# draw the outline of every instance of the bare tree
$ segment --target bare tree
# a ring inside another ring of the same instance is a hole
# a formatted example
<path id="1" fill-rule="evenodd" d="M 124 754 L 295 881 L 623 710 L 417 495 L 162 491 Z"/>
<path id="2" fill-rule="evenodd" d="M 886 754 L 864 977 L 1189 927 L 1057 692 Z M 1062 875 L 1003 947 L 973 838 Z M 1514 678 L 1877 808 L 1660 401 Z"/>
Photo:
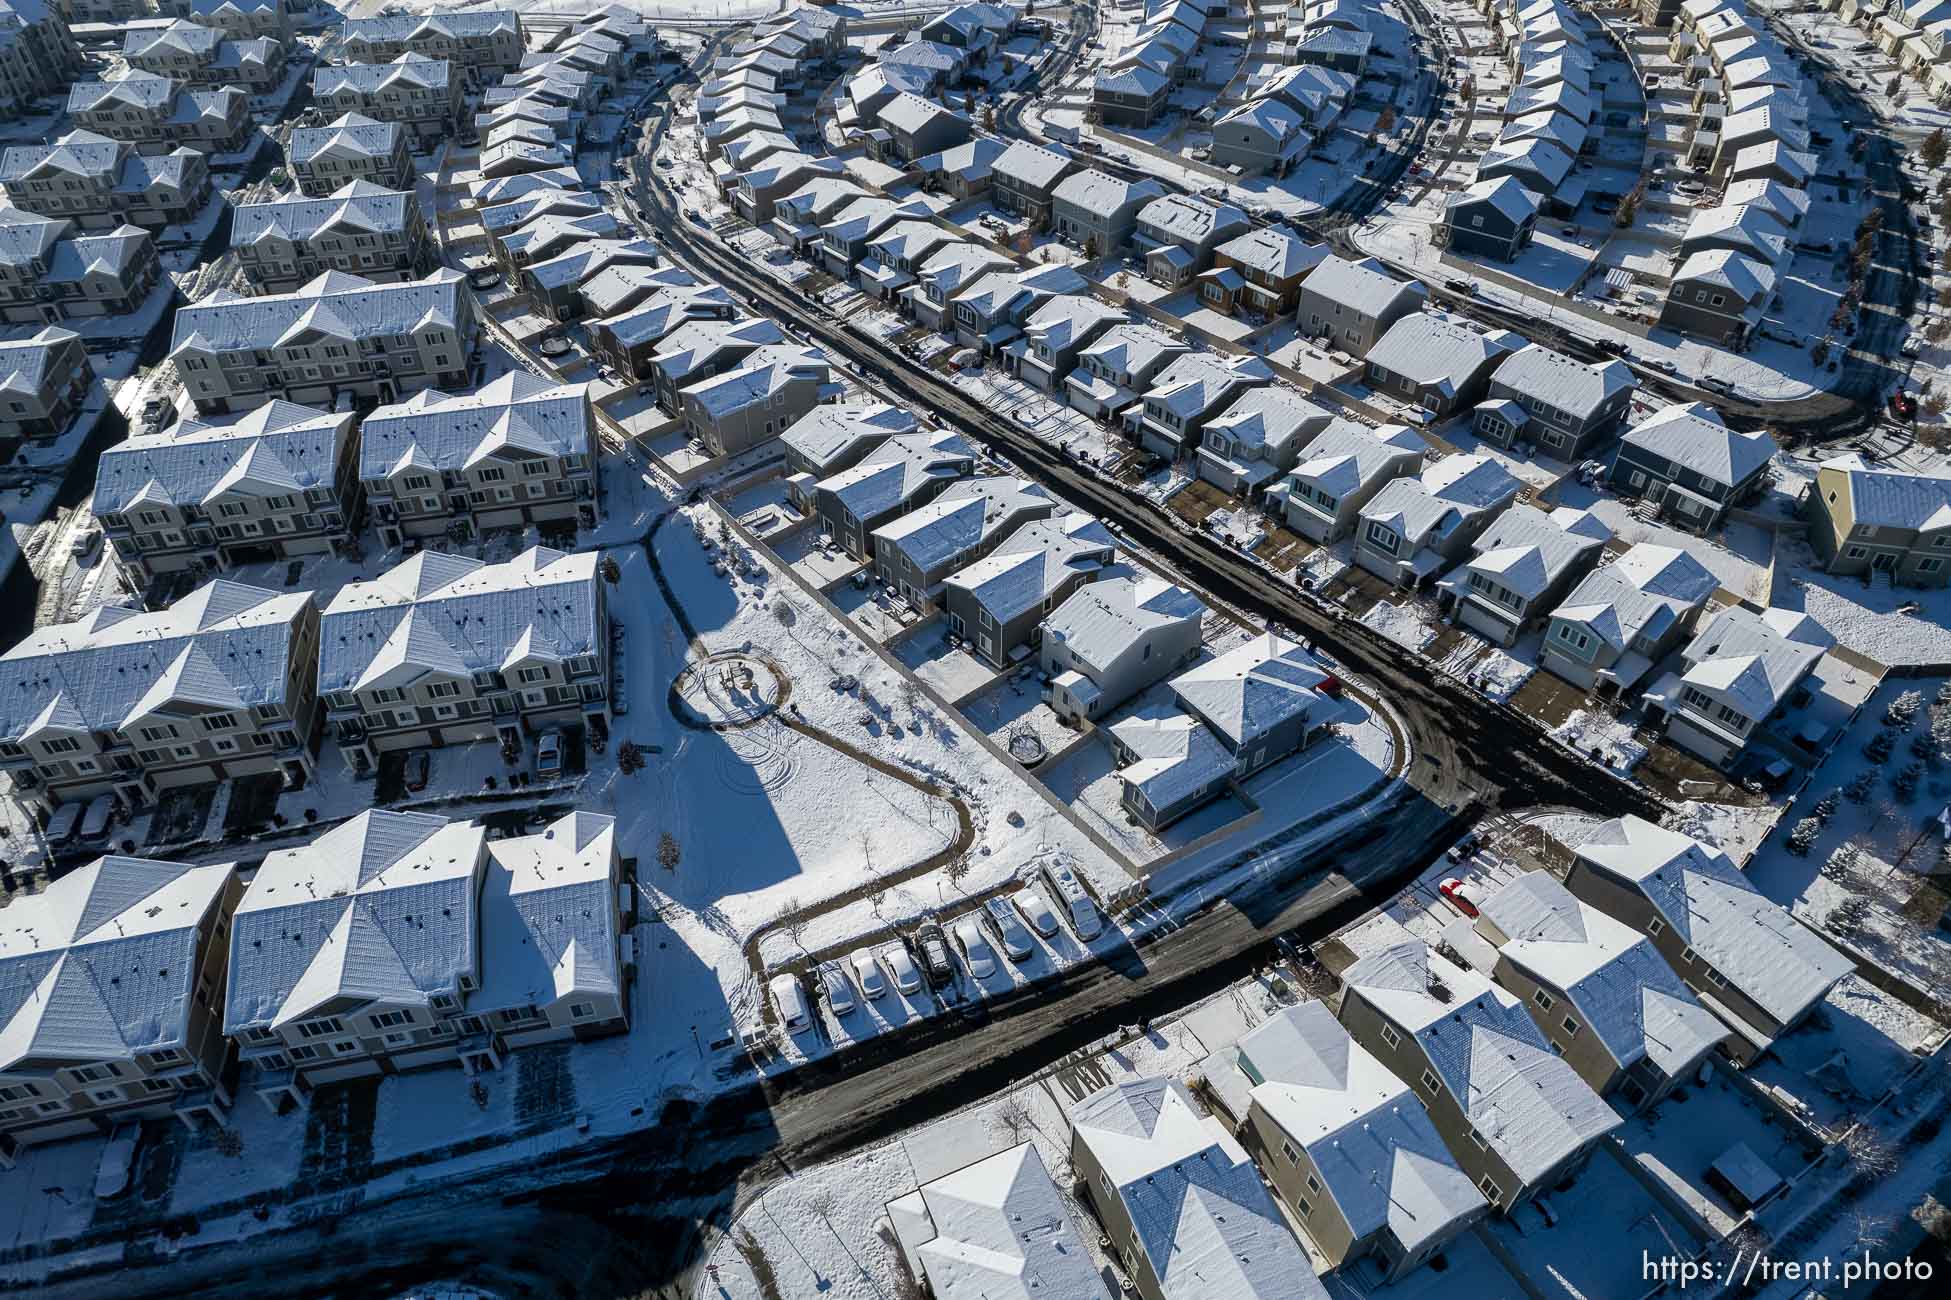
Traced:
<path id="1" fill-rule="evenodd" d="M 1848 1163 L 1860 1173 L 1874 1177 L 1884 1176 L 1895 1170 L 1901 1159 L 1895 1147 L 1867 1125 L 1859 1122 L 1846 1131 L 1838 1143 Z"/>
<path id="2" fill-rule="evenodd" d="M 1034 1119 L 1028 1108 L 1017 1095 L 1012 1094 L 997 1106 L 994 1112 L 997 1122 L 1010 1134 L 1012 1145 L 1022 1143 L 1030 1131 L 1037 1131 Z"/>

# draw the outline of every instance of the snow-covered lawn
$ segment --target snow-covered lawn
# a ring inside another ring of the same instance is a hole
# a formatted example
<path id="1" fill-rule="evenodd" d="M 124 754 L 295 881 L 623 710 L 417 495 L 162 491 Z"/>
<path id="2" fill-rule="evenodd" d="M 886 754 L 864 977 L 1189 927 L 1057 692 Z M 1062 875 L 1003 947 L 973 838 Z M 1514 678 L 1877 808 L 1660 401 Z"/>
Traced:
<path id="1" fill-rule="evenodd" d="M 1413 598 L 1405 598 L 1399 605 L 1386 600 L 1379 601 L 1360 617 L 1360 622 L 1412 651 L 1420 651 L 1437 637 L 1440 626 L 1433 606 Z"/>
<path id="2" fill-rule="evenodd" d="M 1552 731 L 1552 736 L 1589 758 L 1596 751 L 1606 766 L 1622 773 L 1631 771 L 1647 754 L 1647 745 L 1635 738 L 1635 725 L 1629 718 L 1618 718 L 1601 711 L 1578 709 Z"/>
<path id="3" fill-rule="evenodd" d="M 1443 671 L 1462 680 L 1492 700 L 1500 703 L 1508 700 L 1535 672 L 1536 637 L 1531 637 L 1510 649 L 1505 649 L 1466 632 L 1439 665 Z"/>

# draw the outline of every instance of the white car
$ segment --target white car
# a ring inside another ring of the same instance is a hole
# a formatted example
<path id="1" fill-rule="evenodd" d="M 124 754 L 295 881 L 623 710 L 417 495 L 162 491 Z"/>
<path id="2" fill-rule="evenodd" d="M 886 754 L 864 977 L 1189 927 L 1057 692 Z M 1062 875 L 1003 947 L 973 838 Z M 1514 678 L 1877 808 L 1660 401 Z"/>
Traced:
<path id="1" fill-rule="evenodd" d="M 996 964 L 989 943 L 983 936 L 979 925 L 974 916 L 966 916 L 954 923 L 953 931 L 957 944 L 961 947 L 971 975 L 978 980 L 986 978 L 995 972 Z"/>
<path id="2" fill-rule="evenodd" d="M 141 1127 L 137 1121 L 129 1120 L 118 1124 L 105 1145 L 99 1163 L 94 1195 L 99 1199 L 108 1200 L 119 1196 L 128 1190 L 134 1167 Z"/>
<path id="3" fill-rule="evenodd" d="M 871 952 L 864 948 L 851 953 L 848 960 L 860 989 L 867 999 L 876 1000 L 885 995 L 887 986 Z"/>
<path id="4" fill-rule="evenodd" d="M 922 985 L 921 976 L 905 947 L 896 945 L 883 950 L 882 959 L 897 989 L 903 994 L 910 995 L 920 992 Z"/>
<path id="5" fill-rule="evenodd" d="M 997 897 L 986 901 L 985 909 L 1004 953 L 1013 961 L 1021 962 L 1033 955 L 1035 948 L 1029 933 L 1005 898 Z"/>
<path id="6" fill-rule="evenodd" d="M 1027 886 L 1012 895 L 1011 901 L 1027 923 L 1037 934 L 1047 938 L 1055 936 L 1059 928 L 1059 922 L 1054 912 L 1041 892 L 1033 887 Z"/>
<path id="7" fill-rule="evenodd" d="M 830 1011 L 836 1015 L 843 1015 L 853 1011 L 855 1004 L 852 986 L 846 975 L 838 966 L 828 965 L 821 969 L 822 988 Z"/>

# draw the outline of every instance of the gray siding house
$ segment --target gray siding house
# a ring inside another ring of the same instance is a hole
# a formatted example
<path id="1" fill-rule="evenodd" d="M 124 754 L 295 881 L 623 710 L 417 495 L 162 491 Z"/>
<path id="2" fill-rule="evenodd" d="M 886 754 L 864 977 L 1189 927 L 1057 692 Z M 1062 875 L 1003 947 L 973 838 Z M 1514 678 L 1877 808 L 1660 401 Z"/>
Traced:
<path id="1" fill-rule="evenodd" d="M 1717 411 L 1701 402 L 1670 405 L 1627 431 L 1610 469 L 1609 482 L 1615 491 L 1652 502 L 1660 517 L 1702 533 L 1718 525 L 1729 508 L 1745 501 L 1763 486 L 1776 445 L 1765 433 L 1740 433 L 1726 427 Z"/>
<path id="2" fill-rule="evenodd" d="M 1083 587 L 1044 620 L 1039 659 L 1040 670 L 1050 681 L 1044 695 L 1059 717 L 1094 722 L 1110 714 L 1126 701 L 1190 663 L 1202 645 L 1201 625 L 1208 608 L 1191 592 L 1153 576 L 1108 578 Z"/>
<path id="3" fill-rule="evenodd" d="M 1403 424 L 1375 428 L 1338 418 L 1308 443 L 1291 473 L 1269 492 L 1269 502 L 1278 505 L 1289 528 L 1324 546 L 1340 540 L 1354 532 L 1363 506 L 1389 482 L 1420 472 L 1429 446 L 1421 436 Z"/>
<path id="4" fill-rule="evenodd" d="M 1114 561 L 1116 546 L 1111 534 L 1095 518 L 1070 509 L 1022 526 L 995 546 L 988 555 L 948 576 L 941 593 L 949 631 L 967 640 L 979 656 L 996 665 L 1008 665 L 1036 643 L 1044 618 L 1084 584 L 1097 580 Z"/>
<path id="5" fill-rule="evenodd" d="M 1529 344 L 1506 357 L 1491 375 L 1487 397 L 1478 407 L 1472 424 L 1483 439 L 1506 449 L 1522 444 L 1533 444 L 1554 459 L 1571 462 L 1582 460 L 1611 439 L 1628 410 L 1638 382 L 1624 361 L 1581 362 L 1537 344 Z"/>
<path id="6" fill-rule="evenodd" d="M 1398 320 L 1420 309 L 1428 296 L 1421 283 L 1400 281 L 1387 273 L 1379 262 L 1369 257 L 1355 263 L 1332 255 L 1316 266 L 1302 283 L 1296 316 L 1301 331 L 1311 338 L 1326 339 L 1331 346 L 1358 358 L 1365 357 L 1374 345 Z"/>
<path id="7" fill-rule="evenodd" d="M 1055 186 L 1052 197 L 1052 229 L 1062 240 L 1101 258 L 1123 253 L 1137 228 L 1138 214 L 1147 204 L 1165 195 L 1165 190 L 1156 180 L 1127 181 L 1093 169 L 1070 174 Z"/>
<path id="8" fill-rule="evenodd" d="M 1606 695 L 1621 695 L 1638 685 L 1652 668 L 1692 632 L 1696 617 L 1718 588 L 1718 579 L 1687 551 L 1642 541 L 1586 576 L 1550 615 L 1538 665 L 1579 687 Z"/>

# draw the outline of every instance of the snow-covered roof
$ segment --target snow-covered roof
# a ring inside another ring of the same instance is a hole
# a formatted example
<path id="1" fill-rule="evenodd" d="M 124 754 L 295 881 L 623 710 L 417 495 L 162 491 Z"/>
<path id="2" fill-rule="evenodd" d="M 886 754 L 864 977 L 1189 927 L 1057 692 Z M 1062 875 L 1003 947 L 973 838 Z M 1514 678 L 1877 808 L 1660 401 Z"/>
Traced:
<path id="1" fill-rule="evenodd" d="M 832 376 L 826 354 L 814 348 L 790 344 L 771 344 L 758 347 L 729 370 L 682 388 L 684 406 L 714 420 L 776 398 L 796 383 L 827 384 Z"/>
<path id="2" fill-rule="evenodd" d="M 1078 1226 L 1033 1143 L 1025 1142 L 945 1175 L 888 1204 L 888 1217 L 906 1254 L 925 1277 L 930 1293 L 939 1300 L 1108 1300 L 1111 1295 L 1095 1268 Z"/>
<path id="3" fill-rule="evenodd" d="M 820 490 L 831 494 L 856 519 L 869 520 L 912 499 L 926 485 L 938 480 L 962 477 L 970 473 L 974 463 L 973 451 L 959 435 L 943 429 L 891 436 L 852 467 L 817 483 Z"/>
<path id="4" fill-rule="evenodd" d="M 1472 383 L 1493 360 L 1510 353 L 1514 337 L 1506 331 L 1485 332 L 1450 318 L 1417 311 L 1397 320 L 1367 354 L 1368 364 L 1410 379 L 1419 387 L 1433 389 L 1446 396 L 1455 396 Z"/>
<path id="5" fill-rule="evenodd" d="M 40 893 L 17 895 L 6 909 L 0 933 L 0 1072 L 47 1075 L 61 1066 L 132 1059 L 137 1054 L 168 1048 L 198 1049 L 189 1039 L 188 1019 L 203 957 L 199 927 L 209 916 L 232 876 L 232 864 L 191 865 L 109 855 L 50 882 Z"/>
<path id="6" fill-rule="evenodd" d="M 685 274 L 660 268 L 613 267 L 597 275 L 583 290 L 590 311 L 602 317 L 601 328 L 625 348 L 660 342 L 689 323 L 708 320 L 729 321 L 737 305 L 721 285 L 669 283 L 669 277 Z"/>
<path id="7" fill-rule="evenodd" d="M 1788 242 L 1785 230 L 1771 212 L 1759 206 L 1725 203 L 1716 207 L 1697 211 L 1690 220 L 1680 246 L 1690 252 L 1716 240 L 1722 246 L 1737 245 L 1769 265 L 1778 264 L 1785 254 Z"/>
<path id="8" fill-rule="evenodd" d="M 322 613 L 318 683 L 319 693 L 398 688 L 434 675 L 459 678 L 485 672 L 512 673 L 518 665 L 559 663 L 573 657 L 599 655 L 607 629 L 597 627 L 597 553 L 566 554 L 537 546 L 495 565 L 433 549 L 412 555 L 377 578 L 345 585 Z"/>
<path id="9" fill-rule="evenodd" d="M 1483 203 L 1493 207 L 1515 227 L 1535 217 L 1542 205 L 1539 197 L 1512 177 L 1502 176 L 1478 180 L 1450 197 L 1446 206 L 1450 211 L 1471 204 Z"/>
<path id="10" fill-rule="evenodd" d="M 1951 478 L 1871 468 L 1857 452 L 1823 461 L 1819 468 L 1842 473 L 1852 510 L 1852 524 L 1929 532 L 1951 527 Z"/>
<path id="11" fill-rule="evenodd" d="M 615 888 L 618 865 L 614 817 L 578 809 L 564 814 L 532 834 L 494 840 L 487 845 L 487 862 L 480 890 L 481 976 L 479 989 L 468 997 L 468 1009 L 483 1012 L 549 1004 L 576 995 L 621 996 L 624 986 L 618 951 L 618 917 Z"/>
<path id="12" fill-rule="evenodd" d="M 1263 273 L 1277 282 L 1307 273 L 1319 265 L 1329 254 L 1326 243 L 1309 243 L 1283 226 L 1269 226 L 1249 231 L 1215 246 L 1215 256 L 1229 259 L 1243 268 Z"/>
<path id="13" fill-rule="evenodd" d="M 43 326 L 27 339 L 0 340 L 0 391 L 36 399 L 41 394 L 49 377 L 49 367 L 57 350 L 70 343 L 79 343 L 80 336 L 72 331 L 55 326 Z"/>
<path id="14" fill-rule="evenodd" d="M 1422 1243 L 1446 1234 L 1459 1220 L 1485 1212 L 1486 1201 L 1450 1155 L 1423 1105 L 1404 1082 L 1348 1035 L 1325 1003 L 1311 1000 L 1283 1009 L 1238 1041 L 1237 1066 L 1252 1083 L 1251 1100 L 1298 1148 L 1305 1149 L 1357 1240 L 1387 1226 L 1405 1254 L 1414 1254 Z"/>
<path id="15" fill-rule="evenodd" d="M 1042 624 L 1045 641 L 1066 644 L 1073 661 L 1094 676 L 1101 676 L 1123 653 L 1139 644 L 1152 629 L 1175 624 L 1198 625 L 1208 610 L 1196 595 L 1184 588 L 1149 574 L 1135 577 L 1112 577 L 1083 586 L 1054 610 Z"/>
<path id="16" fill-rule="evenodd" d="M 1376 318 L 1403 301 L 1419 302 L 1426 294 L 1419 283 L 1402 281 L 1388 274 L 1380 262 L 1372 258 L 1351 261 L 1335 256 L 1328 256 L 1303 281 L 1304 291 L 1351 309 L 1363 317 Z"/>
<path id="17" fill-rule="evenodd" d="M 1562 506 L 1548 514 L 1532 506 L 1519 504 L 1509 507 L 1471 544 L 1475 553 L 1465 570 L 1481 573 L 1528 601 L 1540 597 L 1571 568 L 1589 560 L 1612 536 L 1611 530 L 1591 512 Z"/>
<path id="18" fill-rule="evenodd" d="M 931 100 L 904 91 L 897 94 L 880 109 L 878 116 L 880 123 L 889 129 L 915 133 L 940 120 L 963 120 L 961 115 Z"/>
<path id="19" fill-rule="evenodd" d="M 1427 451 L 1427 444 L 1407 426 L 1396 425 L 1374 428 L 1344 419 L 1336 419 L 1304 448 L 1304 459 L 1297 465 L 1289 480 L 1300 479 L 1339 499 L 1389 473 L 1408 452 L 1420 457 Z"/>
<path id="20" fill-rule="evenodd" d="M 1114 325 L 1080 353 L 1080 360 L 1095 360 L 1116 374 L 1141 374 L 1165 355 L 1183 353 L 1188 349 L 1182 339 L 1148 323 L 1128 322 Z"/>
<path id="21" fill-rule="evenodd" d="M 457 471 L 491 458 L 514 461 L 591 454 L 593 433 L 586 384 L 553 384 L 516 369 L 469 393 L 451 395 L 432 389 L 419 390 L 402 402 L 374 409 L 362 424 L 359 474 L 364 481 L 387 479 L 404 469 Z"/>
<path id="22" fill-rule="evenodd" d="M 1750 720 L 1758 723 L 1777 709 L 1835 642 L 1832 636 L 1806 613 L 1774 607 L 1759 613 L 1738 604 L 1721 611 L 1685 647 L 1683 683 L 1713 692 L 1740 707 Z"/>
<path id="23" fill-rule="evenodd" d="M 1597 1033 L 1612 1058 L 1624 1069 L 1648 1059 L 1669 1079 L 1685 1073 L 1727 1036 L 1727 1027 L 1699 1003 L 1646 937 L 1572 895 L 1558 879 L 1546 871 L 1531 871 L 1502 886 L 1480 904 L 1482 918 L 1506 938 L 1498 951 L 1522 970 L 1566 994 L 1591 1030 Z"/>
<path id="24" fill-rule="evenodd" d="M 1361 510 L 1362 520 L 1384 523 L 1406 541 L 1418 546 L 1432 534 L 1447 535 L 1461 520 L 1514 500 L 1522 485 L 1500 462 L 1480 455 L 1450 455 L 1427 466 L 1418 477 L 1399 478 L 1385 485 Z"/>
<path id="25" fill-rule="evenodd" d="M 299 165 L 325 157 L 359 157 L 384 158 L 392 156 L 403 140 L 403 128 L 398 122 L 380 122 L 357 113 L 346 113 L 325 126 L 296 128 L 291 132 L 288 152 L 293 165 Z"/>
<path id="26" fill-rule="evenodd" d="M 1046 518 L 1021 525 L 998 545 L 992 553 L 948 576 L 947 585 L 963 589 L 1001 625 L 1040 605 L 1080 572 L 1089 579 L 1111 562 L 1116 547 L 1113 537 L 1096 518 L 1075 510 L 1062 510 Z"/>
<path id="27" fill-rule="evenodd" d="M 1233 440 L 1241 457 L 1279 459 L 1290 444 L 1301 446 L 1328 427 L 1335 417 L 1327 410 L 1290 389 L 1270 385 L 1246 389 L 1207 424 L 1206 433 L 1222 433 Z"/>
<path id="28" fill-rule="evenodd" d="M 1775 450 L 1775 443 L 1763 432 L 1738 432 L 1725 426 L 1718 412 L 1703 402 L 1669 404 L 1626 432 L 1625 441 L 1629 446 L 1645 449 L 1717 483 L 1733 486 L 1744 482 L 1767 465 Z"/>
<path id="29" fill-rule="evenodd" d="M 232 247 L 275 237 L 296 243 L 310 240 L 329 231 L 340 231 L 354 236 L 371 234 L 384 235 L 404 232 L 416 211 L 414 194 L 390 190 L 365 181 L 351 181 L 326 198 L 311 198 L 296 194 L 282 196 L 265 202 L 237 204 L 233 209 Z"/>
<path id="30" fill-rule="evenodd" d="M 1194 666 L 1169 682 L 1179 703 L 1202 718 L 1237 752 L 1249 748 L 1259 739 L 1292 720 L 1306 717 L 1324 700 L 1318 689 L 1329 676 L 1299 643 L 1268 631 L 1205 663 Z"/>
<path id="31" fill-rule="evenodd" d="M 1163 195 L 1165 191 L 1158 181 L 1148 178 L 1137 181 L 1126 180 L 1095 169 L 1088 169 L 1065 177 L 1053 191 L 1053 201 L 1065 203 L 1094 214 L 1115 214 L 1132 205 L 1141 205 Z"/>
<path id="32" fill-rule="evenodd" d="M 1655 642 L 1707 601 L 1718 586 L 1718 579 L 1687 551 L 1648 542 L 1638 542 L 1611 564 L 1602 565 L 1582 579 L 1553 615 L 1580 623 L 1622 653 L 1641 635 Z"/>
<path id="33" fill-rule="evenodd" d="M 1216 1121 L 1199 1114 L 1183 1085 L 1172 1079 L 1154 1078 L 1113 1085 L 1079 1102 L 1069 1114 L 1075 1140 L 1085 1144 L 1116 1189 L 1137 1231 L 1137 1245 L 1151 1266 L 1164 1300 L 1325 1300 L 1326 1293 L 1307 1258 L 1285 1224 L 1250 1157 Z"/>
<path id="34" fill-rule="evenodd" d="M 913 167 L 925 175 L 937 173 L 952 174 L 972 183 L 990 179 L 996 161 L 1004 151 L 1004 145 L 999 141 L 987 138 L 976 138 L 937 153 L 917 159 Z"/>
<path id="35" fill-rule="evenodd" d="M 341 999 L 392 1006 L 425 1007 L 436 992 L 458 997 L 460 978 L 478 972 L 479 889 L 485 858 L 486 828 L 433 814 L 368 809 L 298 848 L 275 850 L 264 857 L 233 918 L 224 1032 L 294 1023 Z"/>
<path id="36" fill-rule="evenodd" d="M 1077 165 L 1076 160 L 1067 154 L 1043 147 L 1025 140 L 1015 140 L 992 164 L 993 175 L 1010 179 L 1031 190 L 1042 191 L 1054 186 L 1068 171 Z"/>
<path id="37" fill-rule="evenodd" d="M 284 704 L 294 619 L 311 600 L 310 592 L 279 593 L 218 578 L 160 611 L 140 612 L 121 606 L 105 606 L 74 622 L 49 625 L 32 631 L 0 657 L 0 738 L 14 741 L 43 732 L 119 731 L 124 725 L 174 703 L 217 709 L 245 709 L 261 704 Z"/>
<path id="38" fill-rule="evenodd" d="M 1058 350 L 1076 346 L 1106 325 L 1126 319 L 1125 312 L 1086 294 L 1063 293 L 1049 299 L 1037 307 L 1024 321 L 1024 331 L 1032 341 Z"/>
<path id="39" fill-rule="evenodd" d="M 1168 194 L 1151 201 L 1138 211 L 1137 219 L 1140 229 L 1161 239 L 1197 246 L 1202 245 L 1215 234 L 1244 228 L 1249 224 L 1243 211 L 1228 203 L 1217 203 L 1195 196 Z"/>
<path id="40" fill-rule="evenodd" d="M 488 9 L 421 13 L 407 13 L 345 20 L 340 31 L 347 41 L 361 40 L 373 43 L 388 43 L 445 37 L 460 42 L 480 41 L 502 33 L 515 34 L 521 29 L 517 11 Z"/>
<path id="41" fill-rule="evenodd" d="M 815 467 L 825 467 L 863 441 L 878 443 L 892 436 L 914 432 L 918 424 L 911 413 L 882 402 L 860 404 L 819 404 L 790 426 L 781 437 L 785 447 L 798 458 Z"/>
<path id="42" fill-rule="evenodd" d="M 1124 784 L 1136 792 L 1155 810 L 1169 809 L 1190 796 L 1206 790 L 1237 768 L 1236 758 L 1210 729 L 1194 716 L 1161 703 L 1142 706 L 1110 725 L 1111 735 L 1136 758 L 1117 773 Z"/>
<path id="43" fill-rule="evenodd" d="M 976 551 L 1005 531 L 1054 510 L 1056 504 L 1043 488 L 1018 476 L 1000 475 L 958 479 L 933 500 L 873 531 L 877 550 L 886 546 L 908 559 L 923 575 Z"/>
<path id="44" fill-rule="evenodd" d="M 1806 191 L 1791 188 L 1772 178 L 1758 177 L 1732 182 L 1723 194 L 1723 204 L 1747 206 L 1768 212 L 1786 227 L 1794 225 L 1807 214 L 1811 201 Z"/>
<path id="45" fill-rule="evenodd" d="M 1541 191 L 1548 194 L 1556 191 L 1572 168 L 1573 157 L 1562 146 L 1549 140 L 1534 137 L 1495 143 L 1479 158 L 1478 177 L 1508 175 L 1532 180 Z"/>
<path id="46" fill-rule="evenodd" d="M 431 58 L 409 51 L 386 63 L 373 64 L 357 63 L 320 65 L 313 72 L 313 93 L 322 99 L 346 90 L 365 99 L 400 89 L 444 91 L 450 84 L 451 68 L 448 60 Z"/>
<path id="47" fill-rule="evenodd" d="M 1364 956 L 1343 973 L 1345 994 L 1362 998 L 1414 1038 L 1440 1082 L 1460 1104 L 1473 1128 L 1521 1180 L 1528 1183 L 1552 1171 L 1561 1161 L 1619 1127 L 1622 1121 L 1551 1047 L 1519 1001 L 1478 974 L 1456 965 L 1414 938 Z"/>
<path id="48" fill-rule="evenodd" d="M 181 308 L 175 317 L 170 356 L 189 351 L 216 353 L 286 346 L 321 337 L 351 342 L 383 335 L 411 335 L 433 328 L 457 329 L 463 317 L 465 280 L 459 271 L 444 267 L 421 280 L 381 284 L 336 271 L 323 273 L 294 293 L 246 298 L 222 291 Z"/>
<path id="49" fill-rule="evenodd" d="M 99 461 L 92 508 L 98 515 L 131 511 L 146 502 L 201 508 L 227 493 L 274 497 L 333 485 L 341 451 L 352 432 L 352 413 L 335 413 L 274 399 L 241 416 L 221 420 L 186 419 L 166 429 L 136 433 L 102 453 Z"/>
<path id="50" fill-rule="evenodd" d="M 1780 1023 L 1790 1023 L 1854 969 L 1854 962 L 1759 892 L 1722 852 L 1679 833 L 1631 815 L 1603 823 L 1574 850 L 1578 860 L 1638 887 L 1659 912 L 1665 924 L 1715 970 Z"/>
<path id="51" fill-rule="evenodd" d="M 1635 389 L 1637 382 L 1631 370 L 1623 361 L 1582 362 L 1538 344 L 1530 344 L 1509 355 L 1492 374 L 1492 382 L 1581 420 L 1590 418 L 1621 393 Z"/>
<path id="52" fill-rule="evenodd" d="M 1257 357 L 1228 358 L 1214 353 L 1188 353 L 1175 359 L 1154 378 L 1152 387 L 1145 395 L 1146 404 L 1157 403 L 1183 420 L 1214 410 L 1230 395 L 1242 387 L 1270 382 L 1273 374 Z"/>

